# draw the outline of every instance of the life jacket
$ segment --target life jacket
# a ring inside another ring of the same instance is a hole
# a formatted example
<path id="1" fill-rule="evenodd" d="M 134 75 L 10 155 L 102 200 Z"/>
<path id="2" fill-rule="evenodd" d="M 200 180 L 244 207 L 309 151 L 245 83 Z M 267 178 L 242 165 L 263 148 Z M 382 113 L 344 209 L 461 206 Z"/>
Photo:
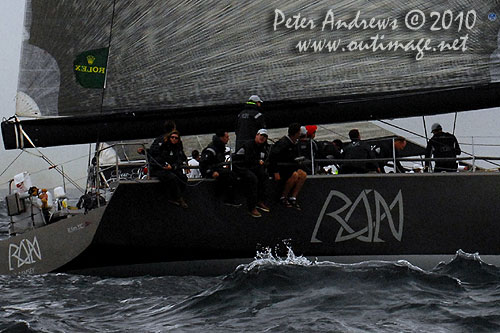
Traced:
<path id="1" fill-rule="evenodd" d="M 252 102 L 248 102 L 243 110 L 239 114 L 237 120 L 235 132 L 236 138 L 236 152 L 247 142 L 253 141 L 258 130 L 266 127 L 264 116 L 260 111 L 261 108 Z"/>
<path id="2" fill-rule="evenodd" d="M 439 158 L 440 157 L 455 157 L 461 153 L 461 151 L 455 136 L 449 133 L 445 132 L 436 133 L 430 140 L 429 143 L 432 147 L 432 151 L 435 157 Z"/>
<path id="3" fill-rule="evenodd" d="M 349 144 L 344 147 L 344 159 L 348 160 L 363 159 L 371 159 L 376 157 L 370 146 L 364 142 L 358 140 L 354 140 Z M 377 165 L 373 162 L 361 161 L 360 162 L 354 161 L 350 161 L 346 162 L 343 162 L 342 171 L 345 173 L 363 173 L 375 170 L 377 169 Z"/>
<path id="4" fill-rule="evenodd" d="M 304 156 L 307 160 L 311 161 L 313 157 L 315 157 L 316 154 L 318 150 L 318 146 L 315 140 L 309 139 L 305 140 L 301 140 L 297 143 L 298 155 L 300 156 Z M 311 152 L 311 148 L 312 150 L 312 155 Z"/>
<path id="5" fill-rule="evenodd" d="M 233 168 L 236 170 L 243 168 L 244 169 L 251 169 L 260 167 L 264 167 L 260 163 L 261 160 L 265 162 L 267 161 L 269 155 L 270 145 L 266 142 L 263 144 L 258 144 L 254 141 L 251 141 L 244 144 L 233 156 Z"/>

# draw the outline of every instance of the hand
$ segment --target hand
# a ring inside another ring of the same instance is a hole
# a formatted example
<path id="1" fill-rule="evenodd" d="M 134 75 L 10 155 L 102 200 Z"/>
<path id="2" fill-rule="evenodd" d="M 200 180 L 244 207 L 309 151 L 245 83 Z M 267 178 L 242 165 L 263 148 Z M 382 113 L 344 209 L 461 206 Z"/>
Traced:
<path id="1" fill-rule="evenodd" d="M 216 179 L 219 175 L 219 174 L 217 171 L 213 172 L 212 177 L 212 178 Z"/>
<path id="2" fill-rule="evenodd" d="M 172 166 L 169 164 L 167 164 L 167 165 L 163 167 L 163 169 L 168 170 L 172 170 Z"/>
<path id="3" fill-rule="evenodd" d="M 278 173 L 274 173 L 274 179 L 277 181 L 281 180 L 280 179 L 280 174 Z"/>
<path id="4" fill-rule="evenodd" d="M 260 166 L 264 165 L 264 161 L 263 160 L 259 160 L 259 165 L 262 165 Z"/>

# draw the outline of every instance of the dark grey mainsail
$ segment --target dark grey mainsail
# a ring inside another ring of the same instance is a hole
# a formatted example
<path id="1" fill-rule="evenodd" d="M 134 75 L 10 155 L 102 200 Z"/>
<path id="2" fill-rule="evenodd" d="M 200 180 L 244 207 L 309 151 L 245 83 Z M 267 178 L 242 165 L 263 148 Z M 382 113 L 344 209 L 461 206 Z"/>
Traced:
<path id="1" fill-rule="evenodd" d="M 414 0 L 405 2 L 390 0 L 291 1 L 287 0 L 228 1 L 102 0 L 31 0 L 26 21 L 27 38 L 23 46 L 19 90 L 33 99 L 43 116 L 70 116 L 72 119 L 29 120 L 20 124 L 38 146 L 150 137 L 160 132 L 163 119 L 176 119 L 184 134 L 213 132 L 217 127 L 231 128 L 241 104 L 252 94 L 257 93 L 265 100 L 266 116 L 271 127 L 284 126 L 293 121 L 322 123 L 410 116 L 476 109 L 500 105 L 499 89 L 500 65 L 498 45 L 500 1 L 447 1 Z M 82 52 L 109 47 L 105 90 L 83 88 L 75 79 L 74 59 Z M 10 122 L 1 124 L 6 148 L 15 148 L 20 125 Z M 72 125 L 72 134 L 65 134 L 61 127 Z M 49 87 L 49 93 L 42 92 Z"/>

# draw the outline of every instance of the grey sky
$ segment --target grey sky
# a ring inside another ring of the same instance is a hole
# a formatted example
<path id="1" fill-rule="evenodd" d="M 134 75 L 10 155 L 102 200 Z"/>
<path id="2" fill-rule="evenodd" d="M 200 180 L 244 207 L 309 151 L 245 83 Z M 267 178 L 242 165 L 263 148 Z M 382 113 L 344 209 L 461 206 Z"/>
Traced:
<path id="1" fill-rule="evenodd" d="M 2 107 L 1 114 L 4 117 L 13 115 L 15 110 L 15 99 L 17 83 L 17 75 L 18 71 L 22 29 L 24 1 L 20 0 L 2 0 L 0 3 L 0 36 L 3 45 L 0 52 L 0 68 L 2 75 L 2 89 L 0 89 L 0 99 Z"/>
<path id="2" fill-rule="evenodd" d="M 20 52 L 22 39 L 25 0 L 0 0 L 0 38 L 2 45 L 0 49 L 0 68 L 1 78 L 0 101 L 1 105 L 0 114 L 1 118 L 7 118 L 14 115 Z M 23 153 L 19 159 L 0 177 L 0 188 L 5 188 L 9 179 L 12 179 L 15 174 L 24 171 L 30 172 L 34 185 L 51 188 L 62 184 L 61 177 L 54 171 L 47 171 L 48 164 L 39 158 Z M 87 158 L 83 157 L 88 151 L 88 146 L 73 147 L 42 149 L 43 153 L 47 155 L 54 163 L 63 163 L 77 158 L 81 158 L 64 166 L 66 172 L 74 179 L 80 179 L 79 183 L 84 184 L 86 171 Z M 19 154 L 20 150 L 6 151 L 3 147 L 3 139 L 1 139 L 0 156 L 0 175 Z M 34 153 L 38 154 L 35 150 L 30 150 Z"/>

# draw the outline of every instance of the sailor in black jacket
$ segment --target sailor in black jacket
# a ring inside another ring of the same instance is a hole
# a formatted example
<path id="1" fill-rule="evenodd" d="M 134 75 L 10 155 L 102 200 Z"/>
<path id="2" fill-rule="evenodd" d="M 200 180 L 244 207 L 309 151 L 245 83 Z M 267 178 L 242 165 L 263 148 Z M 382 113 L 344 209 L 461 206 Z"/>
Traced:
<path id="1" fill-rule="evenodd" d="M 183 200 L 182 194 L 185 189 L 187 182 L 187 178 L 183 171 L 183 166 L 187 163 L 187 158 L 183 150 L 183 146 L 181 141 L 179 132 L 175 129 L 161 137 L 155 139 L 148 152 L 150 160 L 151 175 L 159 178 L 161 182 L 167 184 L 166 188 L 172 197 L 171 203 L 175 204 L 184 208 L 188 208 L 187 203 Z"/>
<path id="2" fill-rule="evenodd" d="M 270 149 L 268 142 L 267 144 L 268 133 L 266 129 L 260 129 L 257 133 L 253 141 L 247 142 L 237 151 L 234 157 L 233 168 L 243 181 L 246 194 L 248 209 L 249 214 L 253 217 L 262 217 L 258 209 L 265 212 L 271 211 L 265 203 L 266 199 L 266 194 L 269 178 L 265 165 Z"/>
<path id="3" fill-rule="evenodd" d="M 202 151 L 201 155 L 200 164 L 200 172 L 204 178 L 217 178 L 218 174 L 223 171 L 227 169 L 227 165 L 225 165 L 226 159 L 226 144 L 229 140 L 229 136 L 227 132 L 221 131 L 223 132 L 217 132 L 212 138 L 212 142 L 208 144 L 206 148 Z"/>
<path id="4" fill-rule="evenodd" d="M 353 160 L 360 159 L 367 160 L 375 158 L 375 154 L 370 145 L 360 140 L 359 130 L 353 129 L 349 132 L 349 136 L 352 142 L 343 147 L 343 158 L 346 160 L 352 160 L 350 161 L 346 161 L 342 163 L 341 173 L 347 174 L 351 173 L 355 173 L 359 174 L 374 171 L 380 172 L 380 169 L 376 163 L 368 161 L 351 161 Z"/>
<path id="5" fill-rule="evenodd" d="M 296 159 L 298 156 L 298 151 L 296 145 L 300 135 L 300 124 L 294 123 L 289 126 L 288 131 L 288 135 L 283 137 L 272 147 L 269 159 L 269 171 L 273 174 L 276 181 L 281 181 L 285 182 L 280 199 L 280 203 L 286 207 L 295 207 L 296 209 L 300 209 L 296 199 L 302 187 L 306 180 L 307 175 L 304 171 L 300 169 Z"/>
<path id="6" fill-rule="evenodd" d="M 401 150 L 405 148 L 407 143 L 404 137 L 399 136 L 397 137 L 388 139 L 382 142 L 377 146 L 373 149 L 376 155 L 376 158 L 381 158 L 379 159 L 388 158 L 394 160 L 394 153 L 395 151 L 396 163 L 394 170 L 398 173 L 403 173 L 411 171 L 403 167 L 401 163 L 397 158 L 399 158 Z M 385 174 L 385 167 L 389 162 L 394 163 L 393 161 L 380 161 L 379 164 L 380 172 Z"/>
<path id="7" fill-rule="evenodd" d="M 216 180 L 216 189 L 219 194 L 224 193 L 224 203 L 227 205 L 237 207 L 241 206 L 241 204 L 236 203 L 235 198 L 234 186 L 236 181 L 236 176 L 234 173 L 226 163 L 226 145 L 229 140 L 229 136 L 228 132 L 222 131 L 218 131 L 213 137 L 211 142 L 202 152 L 199 166 L 202 177 Z"/>
<path id="8" fill-rule="evenodd" d="M 244 143 L 253 141 L 258 130 L 266 127 L 265 123 L 264 116 L 261 112 L 263 102 L 258 95 L 252 95 L 246 103 L 244 108 L 238 115 L 235 132 L 236 138 L 236 152 L 242 147 Z"/>
<path id="9" fill-rule="evenodd" d="M 432 125 L 431 130 L 434 135 L 429 141 L 426 148 L 426 158 L 430 158 L 432 154 L 436 158 L 456 158 L 456 156 L 461 154 L 461 150 L 458 141 L 454 135 L 443 131 L 441 125 L 437 123 Z M 440 160 L 435 161 L 434 172 L 456 172 L 458 166 L 456 160 Z M 430 165 L 430 161 L 426 161 L 426 171 Z"/>
<path id="10" fill-rule="evenodd" d="M 337 139 L 333 141 L 317 141 L 318 147 L 318 159 L 324 159 L 333 160 L 331 159 L 339 160 L 343 158 L 342 154 L 343 148 L 342 150 L 343 145 L 342 140 Z M 318 163 L 320 167 L 320 171 L 322 171 L 323 167 L 326 167 L 330 165 L 334 165 L 337 171 L 340 170 L 341 163 L 338 161 L 334 162 L 328 161 L 324 161 L 319 163 Z"/>

